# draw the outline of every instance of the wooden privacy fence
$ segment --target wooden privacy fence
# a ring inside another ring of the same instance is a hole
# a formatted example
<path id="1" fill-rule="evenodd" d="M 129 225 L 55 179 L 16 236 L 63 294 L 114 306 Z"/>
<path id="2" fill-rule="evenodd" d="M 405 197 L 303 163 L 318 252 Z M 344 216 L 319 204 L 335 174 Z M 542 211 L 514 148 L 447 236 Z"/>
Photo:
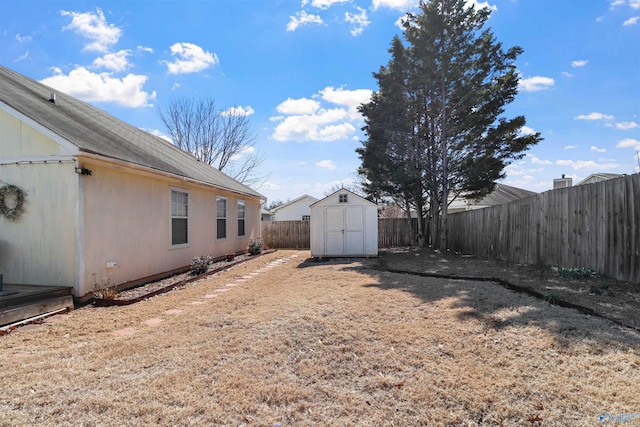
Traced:
<path id="1" fill-rule="evenodd" d="M 640 284 L 640 174 L 635 174 L 611 180 L 549 191 L 510 203 L 482 209 L 450 214 L 448 218 L 448 249 L 516 263 L 551 265 L 568 268 L 575 267 L 586 267 L 606 276 Z"/>
<path id="2" fill-rule="evenodd" d="M 262 237 L 264 241 L 265 247 L 275 249 L 310 249 L 310 221 L 295 220 L 297 221 L 263 221 L 261 227 Z"/>
<path id="3" fill-rule="evenodd" d="M 387 248 L 411 246 L 415 245 L 415 238 L 417 231 L 417 219 L 413 218 L 410 223 L 406 218 L 384 218 L 378 220 L 378 248 Z"/>
<path id="4" fill-rule="evenodd" d="M 262 237 L 266 247 L 271 248 L 310 249 L 310 221 L 264 221 L 262 224 Z M 413 219 L 411 223 L 405 218 L 378 219 L 378 247 L 383 248 L 410 246 L 414 244 L 415 229 L 417 231 L 417 220 Z"/>

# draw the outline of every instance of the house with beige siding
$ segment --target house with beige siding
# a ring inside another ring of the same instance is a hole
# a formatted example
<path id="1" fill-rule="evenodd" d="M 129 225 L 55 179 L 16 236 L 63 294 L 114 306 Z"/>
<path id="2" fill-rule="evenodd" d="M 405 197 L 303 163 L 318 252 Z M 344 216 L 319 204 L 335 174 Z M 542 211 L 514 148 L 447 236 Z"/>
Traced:
<path id="1" fill-rule="evenodd" d="M 38 285 L 72 286 L 75 297 L 83 297 L 99 287 L 143 281 L 189 267 L 192 257 L 206 254 L 215 257 L 245 252 L 251 239 L 260 237 L 260 205 L 265 199 L 262 195 L 160 138 L 117 119 L 101 110 L 6 68 L 0 66 L 0 189 L 20 189 L 0 198 L 5 211 L 16 215 L 0 215 L 0 271 L 6 283 Z"/>

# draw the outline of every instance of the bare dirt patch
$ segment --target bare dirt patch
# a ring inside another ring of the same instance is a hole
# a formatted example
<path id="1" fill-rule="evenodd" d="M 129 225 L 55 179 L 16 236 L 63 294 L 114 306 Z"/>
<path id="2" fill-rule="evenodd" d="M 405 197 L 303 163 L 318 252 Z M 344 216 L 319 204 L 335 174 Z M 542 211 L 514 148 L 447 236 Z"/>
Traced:
<path id="1" fill-rule="evenodd" d="M 423 277 L 384 271 L 375 259 L 336 259 L 317 263 L 307 252 L 279 251 L 222 272 L 194 285 L 128 306 L 99 308 L 89 306 L 28 329 L 19 329 L 1 338 L 0 425 L 106 425 L 327 426 L 505 425 L 598 426 L 600 414 L 640 413 L 640 335 L 609 321 L 565 309 L 488 282 Z"/>

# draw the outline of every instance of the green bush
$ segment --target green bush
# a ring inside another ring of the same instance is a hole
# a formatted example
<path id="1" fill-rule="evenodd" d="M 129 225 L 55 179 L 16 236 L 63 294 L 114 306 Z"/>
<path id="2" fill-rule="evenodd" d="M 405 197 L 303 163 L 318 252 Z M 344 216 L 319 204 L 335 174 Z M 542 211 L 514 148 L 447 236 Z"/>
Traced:
<path id="1" fill-rule="evenodd" d="M 201 256 L 197 256 L 192 259 L 191 268 L 191 274 L 195 276 L 207 272 L 208 267 L 212 262 L 212 258 L 206 254 Z"/>
<path id="2" fill-rule="evenodd" d="M 581 279 L 589 277 L 594 273 L 591 269 L 587 268 L 579 268 L 573 267 L 575 268 L 552 267 L 553 271 L 557 274 L 562 277 L 576 279 Z"/>
<path id="3" fill-rule="evenodd" d="M 260 254 L 262 252 L 264 243 L 262 239 L 254 239 L 249 242 L 248 249 L 249 254 L 254 255 Z"/>

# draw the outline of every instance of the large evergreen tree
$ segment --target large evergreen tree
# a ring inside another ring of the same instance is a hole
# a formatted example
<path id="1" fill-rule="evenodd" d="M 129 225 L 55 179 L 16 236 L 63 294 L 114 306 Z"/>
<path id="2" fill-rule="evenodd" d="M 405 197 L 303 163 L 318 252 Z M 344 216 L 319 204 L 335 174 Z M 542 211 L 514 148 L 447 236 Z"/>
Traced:
<path id="1" fill-rule="evenodd" d="M 452 197 L 480 198 L 494 190 L 496 180 L 504 177 L 504 169 L 510 162 L 523 156 L 526 149 L 541 140 L 539 133 L 522 135 L 521 130 L 526 120 L 522 115 L 509 119 L 504 117 L 505 106 L 515 99 L 519 78 L 514 61 L 523 49 L 515 47 L 505 50 L 489 29 L 483 29 L 491 10 L 466 7 L 466 0 L 431 0 L 420 4 L 421 14 L 410 14 L 404 25 L 405 46 L 398 36 L 394 38 L 390 49 L 391 61 L 375 75 L 379 88 L 369 103 L 361 106 L 367 139 L 358 150 L 362 163 L 360 171 L 368 181 L 367 191 L 373 196 L 388 196 L 405 201 L 420 213 L 418 242 L 422 244 L 432 243 L 432 247 L 446 249 L 447 206 Z"/>

